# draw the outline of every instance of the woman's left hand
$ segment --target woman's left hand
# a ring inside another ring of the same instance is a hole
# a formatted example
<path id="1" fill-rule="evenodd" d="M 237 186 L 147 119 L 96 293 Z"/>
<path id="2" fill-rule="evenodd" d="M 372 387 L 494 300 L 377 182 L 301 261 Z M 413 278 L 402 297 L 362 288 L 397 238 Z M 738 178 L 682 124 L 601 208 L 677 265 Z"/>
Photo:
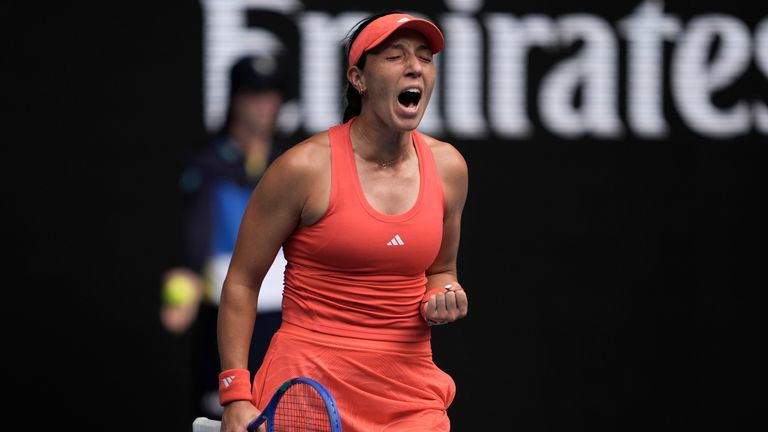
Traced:
<path id="1" fill-rule="evenodd" d="M 430 325 L 443 324 L 455 321 L 466 316 L 468 309 L 468 301 L 466 293 L 458 282 L 454 282 L 445 286 L 445 291 L 436 293 L 430 297 L 423 307 L 423 315 Z"/>

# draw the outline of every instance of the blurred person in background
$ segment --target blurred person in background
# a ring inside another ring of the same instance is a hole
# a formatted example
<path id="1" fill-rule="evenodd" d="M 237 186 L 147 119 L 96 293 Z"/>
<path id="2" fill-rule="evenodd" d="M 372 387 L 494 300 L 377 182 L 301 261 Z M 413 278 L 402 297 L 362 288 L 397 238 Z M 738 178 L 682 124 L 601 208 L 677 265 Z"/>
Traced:
<path id="1" fill-rule="evenodd" d="M 160 317 L 163 327 L 173 335 L 185 334 L 195 322 L 199 323 L 199 349 L 193 361 L 198 366 L 200 399 L 195 416 L 220 417 L 223 410 L 218 401 L 218 385 L 216 377 L 220 369 L 216 337 L 216 319 L 223 281 L 227 271 L 242 216 L 252 192 L 269 163 L 288 147 L 287 136 L 281 140 L 276 130 L 278 115 L 285 101 L 290 98 L 292 88 L 283 58 L 278 55 L 257 54 L 240 57 L 230 69 L 228 110 L 224 126 L 213 138 L 209 145 L 190 154 L 181 178 L 185 201 L 185 218 L 183 258 L 179 265 L 168 270 L 163 274 Z M 251 347 L 252 368 L 258 367 L 271 337 L 281 322 L 281 303 L 285 260 L 280 250 L 265 279 L 259 303 L 259 325 L 254 332 Z"/>

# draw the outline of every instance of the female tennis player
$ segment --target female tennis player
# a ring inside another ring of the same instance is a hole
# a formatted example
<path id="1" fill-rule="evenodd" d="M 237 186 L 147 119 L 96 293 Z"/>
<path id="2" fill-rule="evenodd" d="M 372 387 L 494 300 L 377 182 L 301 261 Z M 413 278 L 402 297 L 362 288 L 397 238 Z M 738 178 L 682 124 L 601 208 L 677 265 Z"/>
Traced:
<path id="1" fill-rule="evenodd" d="M 218 319 L 219 354 L 221 358 L 220 401 L 225 407 L 221 430 L 243 432 L 282 383 L 293 377 L 309 377 L 325 385 L 336 400 L 345 432 L 413 431 L 450 431 L 447 410 L 455 395 L 455 381 L 432 362 L 431 324 L 452 322 L 467 315 L 467 296 L 456 278 L 461 216 L 468 190 L 468 170 L 464 159 L 453 146 L 416 131 L 433 92 L 437 76 L 434 56 L 443 48 L 443 35 L 435 24 L 406 14 L 390 12 L 369 17 L 357 24 L 348 38 L 347 101 L 343 122 L 294 146 L 272 163 L 255 189 L 240 226 L 237 242 L 223 289 Z M 264 360 L 251 383 L 247 359 L 260 285 L 281 245 L 287 261 L 283 299 L 283 324 L 273 337 Z"/>

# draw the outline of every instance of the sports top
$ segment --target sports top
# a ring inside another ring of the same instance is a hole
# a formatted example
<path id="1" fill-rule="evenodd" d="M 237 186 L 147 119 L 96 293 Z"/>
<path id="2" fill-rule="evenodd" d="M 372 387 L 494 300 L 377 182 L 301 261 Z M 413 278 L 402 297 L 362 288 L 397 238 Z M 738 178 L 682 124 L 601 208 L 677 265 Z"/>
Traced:
<path id="1" fill-rule="evenodd" d="M 295 230 L 283 245 L 288 264 L 284 276 L 283 320 L 291 324 L 327 334 L 380 341 L 416 342 L 430 340 L 430 330 L 419 314 L 419 306 L 426 289 L 426 270 L 434 261 L 439 251 L 443 233 L 444 193 L 431 150 L 421 135 L 414 130 L 411 135 L 418 159 L 419 173 L 419 192 L 416 202 L 409 210 L 397 215 L 384 214 L 373 208 L 367 200 L 359 180 L 350 134 L 353 118 L 346 123 L 329 129 L 331 152 L 331 189 L 328 209 L 318 222 Z"/>

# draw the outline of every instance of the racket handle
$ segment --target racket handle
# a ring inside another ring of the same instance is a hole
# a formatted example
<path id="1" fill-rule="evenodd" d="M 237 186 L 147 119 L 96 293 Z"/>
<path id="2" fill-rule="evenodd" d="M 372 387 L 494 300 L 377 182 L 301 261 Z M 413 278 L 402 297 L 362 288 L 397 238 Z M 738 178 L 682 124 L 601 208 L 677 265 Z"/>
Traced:
<path id="1" fill-rule="evenodd" d="M 266 415 L 262 413 L 261 415 L 248 424 L 247 429 L 248 432 L 255 432 L 260 425 L 267 419 Z"/>
<path id="2" fill-rule="evenodd" d="M 193 432 L 220 432 L 221 422 L 214 419 L 210 419 L 206 417 L 197 417 L 193 422 Z"/>

